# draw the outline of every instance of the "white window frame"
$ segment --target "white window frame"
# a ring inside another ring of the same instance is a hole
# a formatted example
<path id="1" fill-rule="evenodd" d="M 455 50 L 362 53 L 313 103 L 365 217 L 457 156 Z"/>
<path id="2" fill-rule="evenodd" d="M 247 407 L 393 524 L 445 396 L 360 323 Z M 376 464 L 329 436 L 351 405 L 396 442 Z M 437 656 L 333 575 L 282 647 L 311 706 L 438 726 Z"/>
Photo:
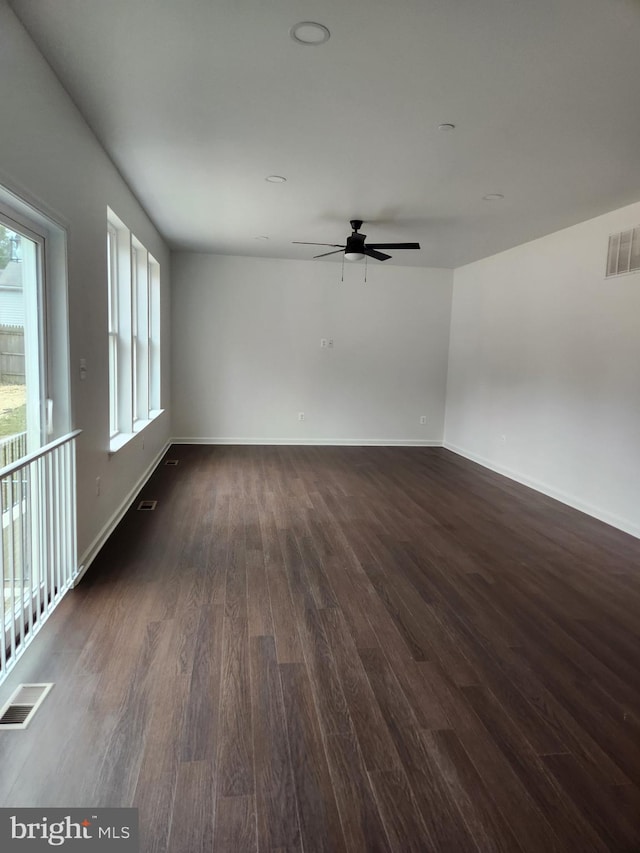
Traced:
<path id="1" fill-rule="evenodd" d="M 158 413 L 162 412 L 161 401 L 161 273 L 160 264 L 149 254 L 148 265 L 149 278 L 148 305 L 148 357 L 149 379 L 149 404 L 151 413 Z"/>
<path id="2" fill-rule="evenodd" d="M 118 238 L 116 229 L 109 223 L 108 227 L 107 244 L 108 306 L 109 364 L 109 402 L 110 424 L 110 439 L 114 438 L 119 432 L 118 403 L 118 284 L 117 259 L 117 244 Z"/>
<path id="3" fill-rule="evenodd" d="M 38 301 L 28 313 L 32 315 L 35 307 L 38 317 L 37 334 L 40 342 L 39 368 L 32 364 L 27 406 L 31 406 L 28 448 L 29 452 L 37 449 L 45 443 L 71 432 L 73 421 L 71 406 L 67 272 L 66 229 L 57 219 L 54 212 L 40 208 L 35 201 L 23 198 L 7 186 L 0 185 L 0 213 L 4 216 L 4 225 L 23 234 L 38 245 L 36 265 L 39 282 L 38 294 L 32 292 L 27 298 Z M 36 399 L 36 389 L 40 388 L 40 401 Z M 36 334 L 36 327 L 32 325 L 31 333 Z"/>
<path id="4" fill-rule="evenodd" d="M 45 265 L 47 232 L 39 222 L 4 204 L 0 204 L 0 223 L 35 245 L 35 258 L 23 258 L 23 265 L 29 264 L 30 274 L 26 278 L 32 278 L 38 283 L 35 291 L 28 288 L 23 291 L 25 319 L 24 331 L 25 339 L 25 382 L 27 390 L 27 405 L 26 452 L 34 452 L 45 445 L 53 429 L 49 413 L 52 409 L 49 393 L 48 371 L 49 367 L 47 332 L 49 322 L 46 304 L 46 284 Z"/>
<path id="5" fill-rule="evenodd" d="M 110 451 L 115 452 L 143 429 L 162 412 L 160 396 L 160 266 L 145 247 L 109 208 L 107 222 L 109 314 L 109 393 Z"/>

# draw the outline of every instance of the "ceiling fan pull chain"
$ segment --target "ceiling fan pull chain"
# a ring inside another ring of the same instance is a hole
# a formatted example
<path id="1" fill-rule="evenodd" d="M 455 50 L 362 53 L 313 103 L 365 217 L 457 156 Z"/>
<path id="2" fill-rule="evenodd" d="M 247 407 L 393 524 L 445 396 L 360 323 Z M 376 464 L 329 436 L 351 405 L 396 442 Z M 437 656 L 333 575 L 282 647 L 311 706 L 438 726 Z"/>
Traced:
<path id="1" fill-rule="evenodd" d="M 367 282 L 367 268 L 368 258 L 365 254 L 365 263 L 364 280 L 365 285 Z"/>
<path id="2" fill-rule="evenodd" d="M 341 281 L 344 282 L 344 252 L 342 255 L 342 274 Z"/>

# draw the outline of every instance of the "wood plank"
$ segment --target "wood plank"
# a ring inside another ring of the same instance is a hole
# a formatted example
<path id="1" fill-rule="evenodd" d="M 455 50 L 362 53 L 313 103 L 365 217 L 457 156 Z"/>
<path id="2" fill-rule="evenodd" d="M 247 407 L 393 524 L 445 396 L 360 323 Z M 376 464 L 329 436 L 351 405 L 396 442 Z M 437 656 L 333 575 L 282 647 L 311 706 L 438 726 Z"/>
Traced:
<path id="1" fill-rule="evenodd" d="M 377 650 L 368 650 L 361 653 L 376 699 L 402 762 L 407 785 L 411 790 L 415 799 L 415 807 L 435 850 L 477 851 L 477 846 L 474 837 L 463 821 L 457 802 L 458 794 L 445 784 L 440 771 L 423 744 L 422 735 L 411 707 L 381 651 Z"/>
<path id="2" fill-rule="evenodd" d="M 399 769 L 386 771 L 375 771 L 369 774 L 391 850 L 401 853 L 420 853 L 436 849 L 434 841 L 429 834 L 404 771 Z"/>
<path id="3" fill-rule="evenodd" d="M 542 758 L 546 765 L 568 795 L 576 804 L 587 820 L 611 850 L 632 850 L 640 848 L 640 820 L 637 812 L 631 819 L 620 808 L 611 788 L 597 783 L 585 772 L 571 755 L 553 755 Z"/>
<path id="4" fill-rule="evenodd" d="M 304 667 L 299 664 L 281 664 L 280 669 L 292 766 L 296 788 L 300 826 L 302 836 L 303 848 L 320 852 L 335 853 L 347 850 L 335 797 L 333 785 L 328 767 L 308 676 Z"/>
<path id="5" fill-rule="evenodd" d="M 271 565 L 267 572 L 267 582 L 272 613 L 274 633 L 279 663 L 294 663 L 303 661 L 303 654 L 286 573 L 283 567 L 276 565 Z"/>
<path id="6" fill-rule="evenodd" d="M 248 642 L 248 631 L 246 619 L 225 618 L 223 624 L 223 653 L 220 697 L 218 754 L 219 798 L 252 795 L 254 791 L 252 744 L 252 716 L 249 671 Z"/>
<path id="7" fill-rule="evenodd" d="M 350 853 L 357 851 L 364 853 L 383 853 L 391 849 L 387 835 L 381 818 L 364 761 L 356 740 L 352 734 L 333 734 L 326 737 L 326 750 L 330 772 L 347 848 Z"/>
<path id="8" fill-rule="evenodd" d="M 225 615 L 234 619 L 247 619 L 246 547 L 244 523 L 241 502 L 235 497 L 231 502 L 228 534 L 228 541 L 225 598 Z"/>
<path id="9" fill-rule="evenodd" d="M 536 755 L 522 730 L 518 718 L 512 718 L 491 692 L 483 688 L 470 687 L 463 690 L 465 697 L 491 736 L 538 806 L 557 836 L 556 849 L 561 850 L 570 849 L 573 844 L 581 851 L 592 853 L 604 853 L 606 847 L 572 800 L 559 785 L 555 783 L 542 758 Z"/>
<path id="10" fill-rule="evenodd" d="M 216 810 L 216 818 L 213 843 L 208 849 L 214 853 L 256 853 L 257 850 L 255 804 L 253 796 L 237 796 L 233 797 L 224 797 L 218 800 Z"/>
<path id="11" fill-rule="evenodd" d="M 520 827 L 511 828 L 506 816 L 502 814 L 487 791 L 484 783 L 453 730 L 425 732 L 422 739 L 427 753 L 432 757 L 449 787 L 464 821 L 480 850 L 490 853 L 497 851 L 504 853 L 512 853 L 517 850 L 527 849 L 527 839 L 520 837 Z"/>
<path id="12" fill-rule="evenodd" d="M 249 637 L 263 636 L 273 636 L 274 632 L 267 579 L 262 550 L 247 550 L 246 555 L 247 605 Z"/>
<path id="13" fill-rule="evenodd" d="M 340 679 L 336 662 L 323 624 L 321 612 L 312 607 L 302 610 L 298 615 L 298 623 L 305 660 L 310 677 L 319 716 L 326 734 L 335 733 L 349 733 L 353 725 Z"/>
<path id="14" fill-rule="evenodd" d="M 201 608 L 197 625 L 196 639 L 191 657 L 191 667 L 181 740 L 183 761 L 191 762 L 215 758 L 221 697 L 221 689 L 224 612 L 222 606 Z"/>
<path id="15" fill-rule="evenodd" d="M 214 773 L 211 761 L 183 762 L 179 768 L 176 784 L 170 834 L 167 849 L 175 853 L 210 853 L 213 843 L 214 815 Z M 148 840 L 142 837 L 146 845 Z"/>
<path id="16" fill-rule="evenodd" d="M 346 560 L 333 557 L 328 557 L 324 564 L 327 576 L 336 596 L 336 604 L 344 615 L 357 648 L 372 648 L 378 646 L 378 638 L 367 618 L 367 603 L 372 589 L 368 581 L 366 590 L 363 590 L 363 580 L 355 579 Z"/>
<path id="17" fill-rule="evenodd" d="M 254 757 L 258 844 L 260 850 L 282 849 L 297 849 L 300 845 L 300 829 L 298 819 L 296 793 L 292 771 L 281 685 L 274 641 L 272 637 L 255 637 L 250 640 L 252 717 L 253 723 L 253 753 Z"/>
<path id="18" fill-rule="evenodd" d="M 348 632 L 345 619 L 337 609 L 321 610 L 320 617 L 333 657 L 356 736 L 364 757 L 364 762 L 367 770 L 381 770 L 392 769 L 398 766 L 399 760 L 397 753 L 363 665 L 353 640 Z"/>
<path id="19" fill-rule="evenodd" d="M 428 678 L 451 722 L 452 729 L 482 780 L 503 816 L 513 822 L 513 815 L 518 814 L 519 843 L 524 837 L 529 839 L 530 849 L 549 850 L 557 849 L 557 839 L 552 827 L 544 820 L 542 813 L 525 785 L 520 780 L 496 742 L 487 731 L 466 701 L 462 691 L 450 684 L 434 665 L 421 663 L 421 667 L 428 668 Z M 435 743 L 430 740 L 424 742 Z"/>
<path id="20" fill-rule="evenodd" d="M 172 627 L 168 622 L 147 624 L 145 640 L 140 650 L 127 692 L 117 713 L 113 718 L 113 727 L 109 738 L 105 741 L 100 769 L 94 778 L 93 801 L 124 806 L 130 802 L 135 790 L 143 756 L 145 739 L 149 731 L 156 681 L 161 675 Z"/>

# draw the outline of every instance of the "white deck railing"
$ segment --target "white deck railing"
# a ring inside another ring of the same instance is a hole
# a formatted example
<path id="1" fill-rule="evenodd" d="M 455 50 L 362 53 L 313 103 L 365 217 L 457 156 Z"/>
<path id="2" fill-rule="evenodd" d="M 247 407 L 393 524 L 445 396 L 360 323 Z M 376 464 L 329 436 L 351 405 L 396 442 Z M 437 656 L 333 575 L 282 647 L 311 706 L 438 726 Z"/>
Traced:
<path id="1" fill-rule="evenodd" d="M 27 433 L 23 432 L 9 437 L 0 439 L 0 470 L 25 456 L 27 452 Z"/>
<path id="2" fill-rule="evenodd" d="M 50 443 L 36 452 L 24 456 L 0 470 L 0 514 L 2 521 L 0 532 L 0 572 L 3 593 L 0 598 L 0 682 L 4 679 L 53 609 L 70 586 L 77 571 L 75 441 L 79 430 Z"/>

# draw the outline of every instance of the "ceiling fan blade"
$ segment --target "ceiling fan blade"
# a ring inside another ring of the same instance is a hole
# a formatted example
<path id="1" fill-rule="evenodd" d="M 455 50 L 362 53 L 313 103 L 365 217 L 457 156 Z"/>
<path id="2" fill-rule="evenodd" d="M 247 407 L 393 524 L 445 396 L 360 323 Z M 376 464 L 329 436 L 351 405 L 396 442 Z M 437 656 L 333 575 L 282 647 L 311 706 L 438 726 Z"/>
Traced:
<path id="1" fill-rule="evenodd" d="M 365 255 L 372 257 L 380 261 L 390 260 L 391 256 L 385 254 L 377 251 L 370 246 L 366 246 L 363 251 Z"/>
<path id="2" fill-rule="evenodd" d="M 409 242 L 405 243 L 373 243 L 367 244 L 368 248 L 379 249 L 420 249 L 420 244 L 416 242 Z"/>
<path id="3" fill-rule="evenodd" d="M 293 244 L 304 245 L 308 245 L 327 246 L 331 247 L 344 248 L 344 244 L 338 244 L 320 243 L 312 242 L 292 241 Z"/>
<path id="4" fill-rule="evenodd" d="M 342 247 L 338 249 L 337 250 L 325 253 L 315 256 L 313 256 L 314 260 L 316 258 L 321 258 L 326 256 L 335 254 L 343 252 L 344 248 L 345 247 Z"/>

